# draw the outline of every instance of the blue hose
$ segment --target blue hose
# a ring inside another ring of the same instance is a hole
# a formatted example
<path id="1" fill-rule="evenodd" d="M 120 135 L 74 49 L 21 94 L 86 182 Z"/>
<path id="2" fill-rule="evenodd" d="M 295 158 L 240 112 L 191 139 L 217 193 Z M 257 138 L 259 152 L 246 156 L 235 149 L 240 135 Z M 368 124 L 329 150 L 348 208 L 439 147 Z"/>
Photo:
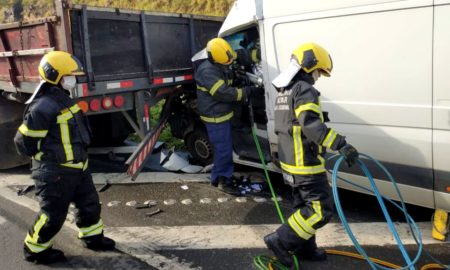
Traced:
<path id="1" fill-rule="evenodd" d="M 407 265 L 399 269 L 407 269 L 416 270 L 415 265 L 418 261 L 423 250 L 423 246 L 421 233 L 416 223 L 408 213 L 402 196 L 395 180 L 392 176 L 382 164 L 368 155 L 360 154 L 360 156 L 373 161 L 378 167 L 382 169 L 392 183 L 400 200 L 401 205 L 381 195 L 375 182 L 372 175 L 363 161 L 360 158 L 357 163 L 369 180 L 372 190 L 356 184 L 352 182 L 339 177 L 338 176 L 338 172 L 344 157 L 338 155 L 332 156 L 329 160 L 338 157 L 332 172 L 332 182 L 333 196 L 338 214 L 345 229 L 358 252 L 360 253 L 374 270 L 382 269 L 387 270 L 392 269 L 377 264 L 372 261 L 357 240 L 350 227 L 341 206 L 337 185 L 337 180 L 338 178 L 350 184 L 375 195 L 377 199 L 392 234 L 395 239 Z M 384 200 L 388 201 L 403 212 L 416 242 L 418 246 L 418 250 L 414 259 L 412 261 L 401 240 L 384 203 Z"/>

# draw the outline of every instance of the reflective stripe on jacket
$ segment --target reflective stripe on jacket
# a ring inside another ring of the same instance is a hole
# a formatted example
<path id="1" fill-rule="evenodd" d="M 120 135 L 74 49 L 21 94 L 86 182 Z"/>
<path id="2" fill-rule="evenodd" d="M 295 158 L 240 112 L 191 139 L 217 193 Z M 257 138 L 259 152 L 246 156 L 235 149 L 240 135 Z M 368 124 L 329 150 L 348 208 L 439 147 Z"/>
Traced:
<path id="1" fill-rule="evenodd" d="M 242 88 L 232 87 L 233 80 L 231 71 L 226 66 L 214 64 L 207 60 L 205 60 L 199 67 L 195 73 L 195 77 L 197 84 L 197 107 L 201 118 L 204 122 L 211 123 L 221 123 L 230 120 L 233 116 L 232 102 L 240 102 L 246 99 L 245 93 L 244 93 Z"/>
<path id="2" fill-rule="evenodd" d="M 68 168 L 85 170 L 87 167 L 87 147 L 90 142 L 90 134 L 88 124 L 78 105 L 60 88 L 48 84 L 41 92 L 26 109 L 23 122 L 15 136 L 15 141 L 18 151 L 22 154 L 32 157 L 35 163 L 43 163 L 56 164 Z"/>
<path id="3" fill-rule="evenodd" d="M 289 89 L 279 92 L 276 99 L 275 112 L 275 131 L 278 135 L 278 151 L 281 167 L 285 172 L 298 175 L 311 175 L 325 172 L 325 161 L 323 157 L 326 147 L 335 150 L 339 149 L 346 143 L 344 137 L 336 133 L 333 129 L 329 128 L 325 125 L 319 97 L 320 93 L 310 84 L 304 81 L 300 80 Z"/>

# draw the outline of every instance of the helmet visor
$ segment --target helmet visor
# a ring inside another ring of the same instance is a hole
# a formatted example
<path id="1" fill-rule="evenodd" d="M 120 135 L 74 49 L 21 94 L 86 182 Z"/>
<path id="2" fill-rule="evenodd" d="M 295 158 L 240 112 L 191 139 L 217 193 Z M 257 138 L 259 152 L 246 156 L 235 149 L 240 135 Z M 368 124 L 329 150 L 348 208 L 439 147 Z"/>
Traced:
<path id="1" fill-rule="evenodd" d="M 73 76 L 81 75 L 85 75 L 85 72 L 83 71 L 83 67 L 81 63 L 75 56 L 71 55 L 72 59 L 76 62 L 77 66 L 75 70 L 72 70 L 70 75 L 75 75 Z"/>
<path id="2" fill-rule="evenodd" d="M 275 87 L 280 88 L 288 86 L 291 81 L 301 68 L 296 59 L 292 58 L 287 68 L 280 73 L 272 82 L 272 83 Z"/>

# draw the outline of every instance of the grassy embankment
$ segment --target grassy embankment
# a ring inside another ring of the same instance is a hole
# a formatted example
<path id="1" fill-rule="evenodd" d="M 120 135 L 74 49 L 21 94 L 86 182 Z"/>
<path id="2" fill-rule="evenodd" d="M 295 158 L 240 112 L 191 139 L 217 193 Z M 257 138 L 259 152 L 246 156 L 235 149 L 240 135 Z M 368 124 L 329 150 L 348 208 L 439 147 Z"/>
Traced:
<path id="1" fill-rule="evenodd" d="M 165 12 L 184 13 L 205 15 L 218 16 L 226 16 L 226 15 L 234 0 L 141 0 L 72 0 L 72 4 L 86 4 L 90 6 L 109 7 Z M 54 14 L 53 7 L 54 0 L 0 0 L 0 23 L 10 22 L 13 21 L 12 12 L 11 8 L 13 4 L 22 1 L 23 10 L 22 14 L 24 19 L 33 19 L 33 18 L 49 16 Z"/>

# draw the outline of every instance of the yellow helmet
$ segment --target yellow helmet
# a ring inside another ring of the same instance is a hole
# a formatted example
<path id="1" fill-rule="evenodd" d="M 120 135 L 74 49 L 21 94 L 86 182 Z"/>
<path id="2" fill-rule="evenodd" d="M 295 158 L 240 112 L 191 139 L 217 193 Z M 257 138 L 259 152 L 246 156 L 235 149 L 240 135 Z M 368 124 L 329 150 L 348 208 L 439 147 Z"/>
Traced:
<path id="1" fill-rule="evenodd" d="M 225 40 L 221 38 L 215 38 L 210 40 L 207 44 L 206 51 L 207 49 L 208 57 L 211 59 L 216 63 L 224 65 L 229 65 L 235 60 L 237 56 L 235 51 L 231 48 L 230 44 Z"/>
<path id="2" fill-rule="evenodd" d="M 84 75 L 83 68 L 79 60 L 74 56 L 66 52 L 62 51 L 53 51 L 43 56 L 40 62 L 39 67 L 39 73 L 42 79 L 49 83 L 57 85 L 60 81 L 63 76 L 67 76 L 74 75 L 72 76 L 80 75 Z"/>
<path id="3" fill-rule="evenodd" d="M 327 51 L 323 48 L 317 44 L 310 42 L 312 43 L 306 43 L 302 45 L 295 49 L 292 55 L 292 59 L 295 59 L 301 67 L 305 72 L 310 73 L 318 69 L 322 75 L 329 77 L 331 73 L 333 66 L 331 57 Z"/>

